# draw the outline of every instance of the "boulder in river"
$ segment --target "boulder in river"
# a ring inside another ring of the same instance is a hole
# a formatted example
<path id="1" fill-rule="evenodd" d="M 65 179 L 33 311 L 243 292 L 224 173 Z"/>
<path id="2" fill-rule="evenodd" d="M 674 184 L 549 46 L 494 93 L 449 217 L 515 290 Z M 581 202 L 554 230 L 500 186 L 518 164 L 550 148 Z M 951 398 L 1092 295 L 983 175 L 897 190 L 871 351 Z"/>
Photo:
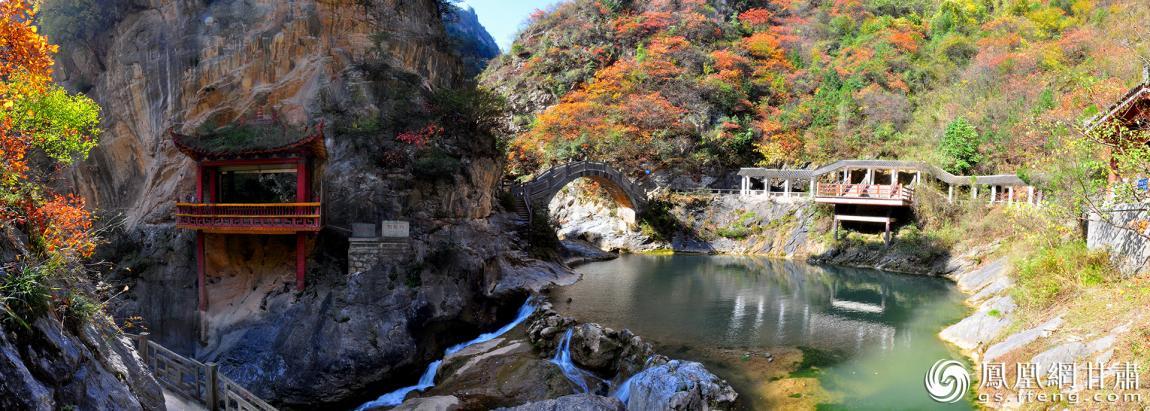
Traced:
<path id="1" fill-rule="evenodd" d="M 426 396 L 449 396 L 456 399 L 455 406 L 461 409 L 488 409 L 545 400 L 572 393 L 575 389 L 573 385 L 554 364 L 539 355 L 526 340 L 520 328 L 516 328 L 503 336 L 467 347 L 446 357 L 440 367 L 436 385 L 425 392 Z"/>
<path id="2" fill-rule="evenodd" d="M 676 360 L 672 360 L 648 369 L 634 376 L 629 382 L 628 410 L 689 410 L 732 409 L 738 395 L 728 383 L 711 373 L 700 363 Z"/>
<path id="3" fill-rule="evenodd" d="M 615 398 L 602 396 L 591 394 L 574 394 L 553 399 L 525 404 L 511 408 L 497 409 L 504 411 L 621 411 L 625 409 L 623 403 Z"/>
<path id="4" fill-rule="evenodd" d="M 572 328 L 573 332 L 570 347 L 572 361 L 578 366 L 604 376 L 616 375 L 621 372 L 630 374 L 643 368 L 647 361 L 654 353 L 652 346 L 628 330 L 616 330 L 593 323 L 576 324 L 574 319 L 563 317 L 554 311 L 550 303 L 545 303 L 527 321 L 528 338 L 532 344 L 544 352 L 553 353 L 567 328 Z"/>

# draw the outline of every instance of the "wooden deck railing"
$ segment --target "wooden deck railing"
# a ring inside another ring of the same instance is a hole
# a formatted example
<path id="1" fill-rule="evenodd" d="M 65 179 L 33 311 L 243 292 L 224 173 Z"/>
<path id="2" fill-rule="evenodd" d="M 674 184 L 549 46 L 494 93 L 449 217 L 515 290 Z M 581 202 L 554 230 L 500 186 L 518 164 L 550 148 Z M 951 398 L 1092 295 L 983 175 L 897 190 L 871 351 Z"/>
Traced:
<path id="1" fill-rule="evenodd" d="M 744 192 L 740 189 L 699 188 L 691 188 L 689 189 L 670 189 L 671 192 L 677 194 L 703 196 L 740 195 Z M 796 199 L 801 200 L 810 198 L 810 192 L 804 191 L 773 191 L 761 189 L 746 190 L 746 196 L 762 196 L 775 198 L 792 199 Z"/>
<path id="2" fill-rule="evenodd" d="M 321 202 L 306 203 L 229 204 L 177 203 L 176 218 L 177 227 L 183 228 L 221 232 L 248 233 L 258 234 L 271 233 L 319 232 L 321 225 Z"/>
<path id="3" fill-rule="evenodd" d="M 212 363 L 205 364 L 182 356 L 150 340 L 147 332 L 137 335 L 127 334 L 133 341 L 144 363 L 152 372 L 157 381 L 171 392 L 205 406 L 210 411 L 275 411 L 275 408 L 219 372 L 216 364 Z"/>
<path id="4" fill-rule="evenodd" d="M 821 183 L 817 185 L 816 194 L 819 197 L 844 197 L 913 201 L 913 188 L 900 185 L 848 184 L 827 184 Z"/>

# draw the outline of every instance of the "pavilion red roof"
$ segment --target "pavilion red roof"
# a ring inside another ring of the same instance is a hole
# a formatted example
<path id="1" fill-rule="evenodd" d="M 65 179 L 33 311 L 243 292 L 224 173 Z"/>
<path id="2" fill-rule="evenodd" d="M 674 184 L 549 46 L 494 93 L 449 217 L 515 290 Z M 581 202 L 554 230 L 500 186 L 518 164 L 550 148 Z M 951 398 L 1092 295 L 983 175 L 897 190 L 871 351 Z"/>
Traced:
<path id="1" fill-rule="evenodd" d="M 314 125 L 300 129 L 278 124 L 247 124 L 226 127 L 204 133 L 190 134 L 182 134 L 170 129 L 169 133 L 175 145 L 181 152 L 197 161 L 207 159 L 237 159 L 274 157 L 298 155 L 319 158 L 326 158 L 326 148 L 324 142 L 324 123 L 320 121 Z"/>
<path id="2" fill-rule="evenodd" d="M 1150 98 L 1150 84 L 1144 82 L 1134 87 L 1098 115 L 1091 119 L 1087 123 L 1087 128 L 1092 128 L 1116 118 L 1123 121 L 1135 109 L 1142 110 Z"/>

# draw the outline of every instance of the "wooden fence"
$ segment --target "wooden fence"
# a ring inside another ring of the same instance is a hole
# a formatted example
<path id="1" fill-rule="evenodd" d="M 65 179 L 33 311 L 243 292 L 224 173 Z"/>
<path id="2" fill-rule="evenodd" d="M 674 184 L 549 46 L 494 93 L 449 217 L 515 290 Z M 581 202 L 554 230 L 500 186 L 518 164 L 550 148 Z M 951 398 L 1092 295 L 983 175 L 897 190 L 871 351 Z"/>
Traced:
<path id="1" fill-rule="evenodd" d="M 226 410 L 224 411 L 275 411 L 276 409 L 232 380 L 218 372 L 218 366 L 213 363 L 203 363 L 180 355 L 150 340 L 147 332 L 137 335 L 127 334 L 133 340 L 142 360 L 153 373 L 155 379 L 169 391 L 205 406 L 210 411 Z"/>
<path id="2" fill-rule="evenodd" d="M 744 195 L 748 197 L 767 197 L 785 199 L 809 199 L 811 193 L 804 191 L 772 191 L 764 189 L 746 190 L 745 192 L 740 189 L 727 189 L 700 187 L 701 188 L 678 189 L 672 189 L 671 193 L 696 196 L 713 196 L 736 195 Z"/>
<path id="3" fill-rule="evenodd" d="M 913 201 L 913 188 L 901 185 L 854 184 L 829 184 L 821 183 L 817 185 L 817 196 L 822 197 L 841 197 L 903 200 L 908 202 Z"/>
<path id="4" fill-rule="evenodd" d="M 232 204 L 214 203 L 209 204 L 197 203 L 177 203 L 175 216 L 177 227 L 215 232 L 251 234 L 279 234 L 301 232 L 317 232 L 321 229 L 322 205 L 317 202 L 303 203 Z"/>

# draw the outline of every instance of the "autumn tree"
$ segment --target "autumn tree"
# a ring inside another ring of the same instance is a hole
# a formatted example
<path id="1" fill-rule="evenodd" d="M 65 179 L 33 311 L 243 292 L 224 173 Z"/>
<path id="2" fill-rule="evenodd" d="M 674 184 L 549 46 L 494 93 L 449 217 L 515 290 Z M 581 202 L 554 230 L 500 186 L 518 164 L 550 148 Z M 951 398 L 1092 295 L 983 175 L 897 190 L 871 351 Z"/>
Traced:
<path id="1" fill-rule="evenodd" d="M 99 108 L 93 101 L 81 95 L 71 95 L 51 81 L 53 55 L 58 48 L 48 42 L 35 25 L 37 8 L 33 2 L 26 0 L 0 1 L 0 193 L 0 223 L 24 228 L 47 258 L 86 256 L 92 252 L 94 242 L 90 234 L 91 218 L 80 197 L 56 194 L 48 187 L 54 167 L 33 167 L 31 163 L 65 165 L 84 156 L 95 146 L 99 120 Z"/>

